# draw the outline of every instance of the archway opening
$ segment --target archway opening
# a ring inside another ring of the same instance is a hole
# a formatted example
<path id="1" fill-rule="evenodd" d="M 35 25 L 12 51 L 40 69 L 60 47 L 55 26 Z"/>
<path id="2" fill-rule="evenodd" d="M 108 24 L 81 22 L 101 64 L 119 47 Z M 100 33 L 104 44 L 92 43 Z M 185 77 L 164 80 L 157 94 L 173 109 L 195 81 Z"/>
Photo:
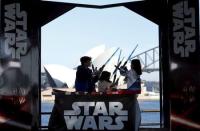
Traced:
<path id="1" fill-rule="evenodd" d="M 140 60 L 144 69 L 141 78 L 143 82 L 142 85 L 142 94 L 140 94 L 138 98 L 142 114 L 142 123 L 141 127 L 152 127 L 160 128 L 161 123 L 160 108 L 160 97 L 159 54 L 158 25 L 155 24 L 141 16 L 131 11 L 124 7 L 117 7 L 105 9 L 94 9 L 77 7 L 44 26 L 42 28 L 42 66 L 46 67 L 51 76 L 59 81 L 59 76 L 61 83 L 60 88 L 63 84 L 67 84 L 68 88 L 73 89 L 73 84 L 74 82 L 71 76 L 76 77 L 73 74 L 79 64 L 79 60 L 81 56 L 88 55 L 92 57 L 96 66 L 101 67 L 112 53 L 119 47 L 121 50 L 121 56 L 120 60 L 124 57 L 125 61 L 138 43 L 138 46 L 131 57 L 132 59 L 136 58 Z M 45 71 L 42 70 L 42 77 L 41 84 L 48 84 L 46 85 L 41 85 L 42 89 L 41 94 L 42 101 L 41 102 L 42 112 L 46 112 L 51 111 L 53 105 L 50 96 L 52 99 L 51 92 L 50 83 L 46 83 L 45 79 Z M 117 64 L 120 52 L 119 50 L 106 67 L 105 69 L 112 73 L 114 65 Z M 42 121 L 42 126 L 47 126 L 49 117 L 48 115 L 43 115 L 41 119 Z M 121 77 L 121 87 L 118 88 L 124 88 L 123 81 L 123 77 Z M 60 75 L 56 74 L 59 72 L 66 72 L 67 73 Z M 67 79 L 61 78 L 65 75 Z M 128 63 L 127 66 L 131 66 Z"/>

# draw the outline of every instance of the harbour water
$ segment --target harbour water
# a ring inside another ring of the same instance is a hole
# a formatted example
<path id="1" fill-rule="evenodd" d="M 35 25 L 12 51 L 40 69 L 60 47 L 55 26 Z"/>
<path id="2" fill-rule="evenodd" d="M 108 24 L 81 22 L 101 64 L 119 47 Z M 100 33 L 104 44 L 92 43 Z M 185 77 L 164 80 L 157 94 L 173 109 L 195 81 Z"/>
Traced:
<path id="1" fill-rule="evenodd" d="M 160 121 L 160 112 L 143 112 L 141 113 L 142 121 L 141 119 L 141 124 L 146 123 L 159 123 Z M 159 100 L 141 100 L 141 101 L 139 100 L 140 109 L 143 110 L 159 110 L 160 108 L 160 104 Z M 53 107 L 53 104 L 55 103 L 49 102 L 42 102 L 41 105 L 41 111 L 44 112 L 51 112 Z M 48 124 L 48 120 L 49 122 L 50 115 L 42 115 L 41 118 L 41 122 L 42 126 L 47 126 Z M 150 127 L 155 127 L 153 128 L 158 127 L 159 129 L 159 125 L 156 125 L 152 126 L 147 126 Z"/>
<path id="2" fill-rule="evenodd" d="M 141 121 L 141 125 L 145 123 L 160 123 L 160 112 L 142 112 L 141 115 L 142 119 Z M 140 109 L 143 110 L 160 110 L 160 101 L 158 100 L 146 100 L 144 101 L 139 101 Z M 151 126 L 147 126 L 149 127 L 158 128 L 161 126 L 159 125 L 153 125 Z"/>

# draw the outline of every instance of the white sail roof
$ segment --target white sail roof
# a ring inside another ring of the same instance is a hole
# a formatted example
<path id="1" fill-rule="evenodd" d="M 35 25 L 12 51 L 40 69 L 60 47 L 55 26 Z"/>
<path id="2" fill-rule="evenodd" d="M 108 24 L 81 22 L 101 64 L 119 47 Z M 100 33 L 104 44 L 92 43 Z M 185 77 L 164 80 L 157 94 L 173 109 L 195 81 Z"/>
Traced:
<path id="1" fill-rule="evenodd" d="M 95 59 L 93 61 L 93 65 L 99 69 L 101 67 L 105 64 L 105 63 L 112 55 L 116 50 L 117 49 L 116 47 L 112 47 L 112 48 L 107 49 L 100 55 Z M 107 64 L 104 69 L 105 70 L 113 71 L 112 70 L 114 69 L 114 65 L 117 64 L 118 53 L 117 52 Z"/>
<path id="2" fill-rule="evenodd" d="M 70 89 L 71 88 L 74 86 L 74 85 L 76 73 L 76 70 L 71 69 L 61 65 L 53 64 L 49 64 L 51 65 L 44 65 L 44 66 L 48 71 L 49 73 L 55 81 L 56 85 L 59 87 L 63 86 L 64 83 L 66 83 Z"/>
<path id="3" fill-rule="evenodd" d="M 98 56 L 104 52 L 106 47 L 104 46 L 106 45 L 100 45 L 98 46 L 97 46 L 91 49 L 87 52 L 86 52 L 84 56 L 88 56 L 92 57 L 92 60 L 96 59 Z"/>

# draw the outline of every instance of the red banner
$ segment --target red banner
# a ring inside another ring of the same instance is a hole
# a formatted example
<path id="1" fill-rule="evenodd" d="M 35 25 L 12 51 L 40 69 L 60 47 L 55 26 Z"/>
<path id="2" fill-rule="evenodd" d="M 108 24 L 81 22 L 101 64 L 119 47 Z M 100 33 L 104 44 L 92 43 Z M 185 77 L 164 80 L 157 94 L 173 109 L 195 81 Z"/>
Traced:
<path id="1" fill-rule="evenodd" d="M 38 28 L 34 28 L 35 23 L 32 21 L 31 12 L 31 8 L 29 8 L 29 1 L 21 0 L 0 0 L 0 49 L 0 130 L 8 130 L 29 131 L 39 127 L 39 108 L 38 97 L 39 81 L 40 65 L 37 63 L 40 63 L 39 54 L 39 37 L 34 37 L 40 30 L 39 25 Z"/>
<path id="2" fill-rule="evenodd" d="M 169 0 L 169 16 L 170 20 L 169 31 L 169 38 L 170 42 L 169 49 L 170 71 L 169 75 L 170 81 L 169 85 L 170 85 L 170 100 L 171 104 L 170 109 L 170 114 L 171 130 L 174 131 L 180 130 L 183 131 L 187 130 L 188 131 L 200 130 L 200 118 L 199 120 L 200 113 L 200 109 L 198 104 L 200 99 L 199 100 L 200 88 L 200 69 L 199 71 L 200 64 L 200 60 L 199 31 L 199 0 Z"/>

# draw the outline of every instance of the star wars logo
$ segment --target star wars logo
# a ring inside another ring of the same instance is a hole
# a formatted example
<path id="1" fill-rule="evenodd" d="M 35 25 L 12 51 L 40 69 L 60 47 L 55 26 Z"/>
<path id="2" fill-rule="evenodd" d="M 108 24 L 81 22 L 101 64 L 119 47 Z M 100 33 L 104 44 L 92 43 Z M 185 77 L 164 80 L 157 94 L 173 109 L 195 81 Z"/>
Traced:
<path id="1" fill-rule="evenodd" d="M 190 53 L 195 52 L 196 48 L 196 42 L 195 38 L 196 34 L 195 29 L 195 8 L 189 7 L 188 0 L 187 0 L 176 3 L 172 6 L 173 10 L 173 47 L 174 53 L 179 55 L 181 57 L 189 57 Z"/>
<path id="2" fill-rule="evenodd" d="M 109 102 L 108 105 L 108 110 L 105 103 L 106 102 L 74 102 L 72 105 L 72 109 L 74 110 L 64 110 L 64 116 L 67 128 L 69 129 L 67 130 L 86 130 L 90 129 L 95 130 L 122 130 L 124 127 L 124 122 L 127 122 L 128 120 L 128 112 L 127 110 L 123 110 L 123 104 L 120 102 Z"/>
<path id="3" fill-rule="evenodd" d="M 21 54 L 22 55 L 25 55 L 27 51 L 27 12 L 25 11 L 21 11 L 19 3 L 11 3 L 13 4 L 8 4 L 4 6 L 4 20 L 5 28 L 4 26 L 5 46 L 5 53 L 8 55 L 12 55 L 12 58 L 20 59 Z"/>

